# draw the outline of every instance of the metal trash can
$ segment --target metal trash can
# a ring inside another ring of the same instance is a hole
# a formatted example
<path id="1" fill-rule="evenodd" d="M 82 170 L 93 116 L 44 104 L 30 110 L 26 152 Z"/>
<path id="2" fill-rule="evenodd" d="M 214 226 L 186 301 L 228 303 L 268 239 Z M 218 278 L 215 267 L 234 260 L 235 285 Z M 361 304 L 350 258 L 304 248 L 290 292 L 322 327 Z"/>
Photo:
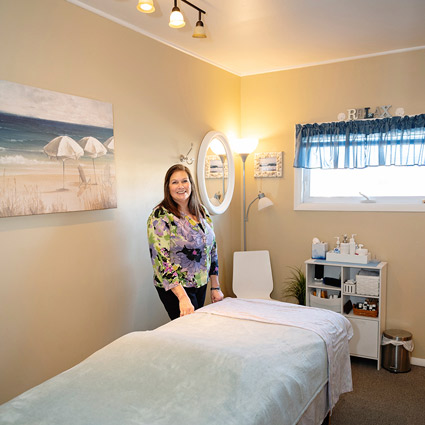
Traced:
<path id="1" fill-rule="evenodd" d="M 410 363 L 410 352 L 413 348 L 412 334 L 407 331 L 396 329 L 392 329 L 383 331 L 382 358 L 382 366 L 386 369 L 392 372 L 397 373 L 409 372 L 411 370 Z M 408 351 L 405 347 L 409 347 Z"/>

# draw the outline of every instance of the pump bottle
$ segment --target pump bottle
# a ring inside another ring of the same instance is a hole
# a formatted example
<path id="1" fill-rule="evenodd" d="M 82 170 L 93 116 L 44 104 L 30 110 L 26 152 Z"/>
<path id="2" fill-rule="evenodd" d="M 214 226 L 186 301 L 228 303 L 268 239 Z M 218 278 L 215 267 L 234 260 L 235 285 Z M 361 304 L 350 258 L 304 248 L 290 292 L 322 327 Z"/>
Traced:
<path id="1" fill-rule="evenodd" d="M 338 239 L 337 240 L 336 243 L 336 247 L 334 249 L 334 253 L 338 253 L 339 255 L 340 251 L 340 237 L 338 236 L 334 238 Z"/>
<path id="2" fill-rule="evenodd" d="M 355 255 L 356 251 L 356 243 L 354 237 L 357 235 L 353 233 L 350 239 L 349 246 L 349 254 L 351 255 Z"/>
<path id="3" fill-rule="evenodd" d="M 346 234 L 344 234 L 343 239 L 343 240 L 340 245 L 340 250 L 341 254 L 349 254 L 349 245 L 348 238 Z"/>

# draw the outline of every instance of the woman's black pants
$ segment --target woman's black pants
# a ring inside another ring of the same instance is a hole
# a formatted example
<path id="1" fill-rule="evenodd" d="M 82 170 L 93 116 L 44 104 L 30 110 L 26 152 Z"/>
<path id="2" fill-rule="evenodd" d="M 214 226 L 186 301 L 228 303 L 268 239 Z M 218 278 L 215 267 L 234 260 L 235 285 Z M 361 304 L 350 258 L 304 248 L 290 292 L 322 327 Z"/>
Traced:
<path id="1" fill-rule="evenodd" d="M 179 301 L 176 295 L 170 290 L 167 291 L 163 288 L 156 287 L 160 298 L 171 320 L 173 320 L 180 317 Z M 207 285 L 206 284 L 198 288 L 184 288 L 195 310 L 199 308 L 203 307 L 205 301 Z"/>

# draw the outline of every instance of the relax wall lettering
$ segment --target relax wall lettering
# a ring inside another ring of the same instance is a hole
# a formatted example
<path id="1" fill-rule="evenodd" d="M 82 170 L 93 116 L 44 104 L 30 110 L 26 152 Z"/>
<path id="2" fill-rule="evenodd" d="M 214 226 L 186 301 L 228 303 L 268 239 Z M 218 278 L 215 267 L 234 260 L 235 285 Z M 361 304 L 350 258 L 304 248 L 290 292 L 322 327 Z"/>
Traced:
<path id="1" fill-rule="evenodd" d="M 348 109 L 347 111 L 349 120 L 363 119 L 380 118 L 384 118 L 391 117 L 389 110 L 392 105 L 385 105 L 381 106 L 377 106 L 372 114 L 370 111 L 371 108 L 369 107 L 354 109 Z"/>
<path id="2" fill-rule="evenodd" d="M 380 118 L 386 118 L 393 117 L 389 110 L 393 105 L 382 105 L 376 107 L 372 113 L 372 107 L 356 108 L 352 108 L 347 110 L 347 115 L 344 113 L 339 113 L 337 118 L 341 121 L 348 119 L 347 120 L 375 119 Z M 394 115 L 400 116 L 404 115 L 404 108 L 397 108 Z"/>

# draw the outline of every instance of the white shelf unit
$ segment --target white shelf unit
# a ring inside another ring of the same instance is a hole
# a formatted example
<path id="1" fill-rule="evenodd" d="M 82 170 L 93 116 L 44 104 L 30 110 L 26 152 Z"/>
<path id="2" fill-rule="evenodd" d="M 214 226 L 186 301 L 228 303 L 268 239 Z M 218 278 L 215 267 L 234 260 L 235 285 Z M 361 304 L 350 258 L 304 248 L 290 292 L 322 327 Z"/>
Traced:
<path id="1" fill-rule="evenodd" d="M 306 302 L 307 306 L 311 306 L 311 300 L 315 307 L 327 308 L 335 311 L 335 304 L 338 311 L 342 314 L 351 322 L 354 334 L 349 344 L 350 351 L 350 355 L 360 357 L 373 359 L 377 361 L 377 368 L 379 371 L 381 364 L 381 343 L 382 333 L 385 329 L 386 319 L 386 298 L 387 262 L 372 262 L 365 264 L 344 263 L 331 261 L 310 259 L 305 261 L 306 269 Z M 379 276 L 379 296 L 360 295 L 344 292 L 344 283 L 348 280 L 355 280 L 360 270 L 373 270 L 378 272 Z M 378 317 L 370 317 L 355 315 L 352 310 L 349 314 L 345 314 L 343 308 L 349 299 L 353 303 L 362 302 L 366 299 L 376 299 L 378 303 Z M 341 287 L 326 285 L 315 280 L 317 265 L 323 266 L 323 276 L 335 278 L 340 280 Z M 338 301 L 322 299 L 320 301 L 321 305 L 318 305 L 317 299 L 311 298 L 312 292 L 318 289 L 326 290 L 329 293 L 338 295 Z M 325 305 L 329 302 L 329 306 Z"/>

